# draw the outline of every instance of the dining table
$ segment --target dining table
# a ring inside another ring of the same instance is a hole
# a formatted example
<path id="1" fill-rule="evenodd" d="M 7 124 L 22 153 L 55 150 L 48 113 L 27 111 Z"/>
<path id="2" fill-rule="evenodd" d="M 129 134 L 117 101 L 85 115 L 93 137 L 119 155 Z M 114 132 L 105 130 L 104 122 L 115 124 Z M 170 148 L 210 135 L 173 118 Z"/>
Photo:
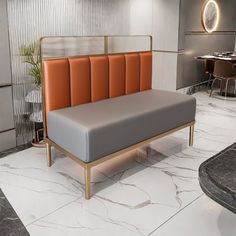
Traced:
<path id="1" fill-rule="evenodd" d="M 234 66 L 235 69 L 234 70 L 236 75 L 236 52 L 226 52 L 224 53 L 218 53 L 203 55 L 195 57 L 195 59 L 200 60 L 214 60 L 214 61 L 218 60 L 227 61 L 233 64 L 231 65 Z M 234 84 L 229 84 L 229 91 L 230 91 L 227 96 L 232 97 L 236 97 L 236 93 L 235 86 Z M 223 95 L 224 97 L 224 93 L 219 93 L 219 95 Z"/>
<path id="2" fill-rule="evenodd" d="M 209 54 L 195 57 L 197 58 L 195 59 L 206 60 L 221 60 L 228 61 L 234 64 L 236 63 L 236 51 L 235 53 L 229 54 L 221 54 L 217 55 L 211 54 L 213 55 Z"/>

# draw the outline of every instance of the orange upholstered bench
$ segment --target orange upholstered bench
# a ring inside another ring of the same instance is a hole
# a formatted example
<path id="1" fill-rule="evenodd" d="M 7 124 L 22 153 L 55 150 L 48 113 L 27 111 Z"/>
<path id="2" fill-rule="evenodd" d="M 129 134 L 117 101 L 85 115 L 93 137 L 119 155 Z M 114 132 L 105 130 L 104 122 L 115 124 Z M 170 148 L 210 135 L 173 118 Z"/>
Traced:
<path id="1" fill-rule="evenodd" d="M 48 165 L 51 166 L 51 146 L 55 147 L 84 167 L 85 171 L 85 195 L 86 199 L 90 199 L 90 178 L 91 168 L 109 159 L 116 157 L 125 152 L 139 147 L 165 135 L 186 127 L 190 127 L 190 145 L 192 145 L 193 135 L 193 128 L 195 117 L 196 103 L 194 98 L 176 93 L 156 90 L 152 90 L 152 52 L 139 52 L 133 53 L 90 56 L 71 58 L 43 60 L 43 71 L 44 111 L 46 138 L 48 157 Z"/>

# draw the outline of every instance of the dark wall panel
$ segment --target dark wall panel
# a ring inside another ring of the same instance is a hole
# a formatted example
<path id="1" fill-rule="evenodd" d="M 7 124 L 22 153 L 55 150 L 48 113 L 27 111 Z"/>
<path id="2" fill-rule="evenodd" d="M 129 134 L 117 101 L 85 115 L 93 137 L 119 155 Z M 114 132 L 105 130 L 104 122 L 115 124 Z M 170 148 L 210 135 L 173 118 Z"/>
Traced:
<path id="1" fill-rule="evenodd" d="M 0 72 L 1 70 L 0 77 L 0 85 L 11 84 L 11 73 L 10 64 L 9 45 L 8 29 L 7 12 L 7 1 L 5 0 L 1 0 L 0 3 L 0 58 L 1 56 L 0 65 Z"/>
<path id="2" fill-rule="evenodd" d="M 205 79 L 204 66 L 204 60 L 196 60 L 195 57 L 201 55 L 207 54 L 211 54 L 217 51 L 232 51 L 234 47 L 235 38 L 234 34 L 207 34 L 191 35 L 185 35 L 185 49 L 184 54 L 180 54 L 178 58 L 178 73 L 177 88 L 181 88 L 193 85 L 203 81 Z"/>
<path id="3" fill-rule="evenodd" d="M 9 44 L 8 26 L 7 7 L 7 0 L 1 0 L 0 3 L 0 151 L 2 151 L 16 146 L 16 141 L 14 125 L 13 114 L 12 91 L 12 89 L 11 82 L 12 84 L 11 75 L 10 59 Z"/>
<path id="4" fill-rule="evenodd" d="M 235 10 L 236 8 L 236 0 L 218 0 L 219 5 L 220 9 L 220 20 L 219 25 L 216 32 L 212 34 L 208 34 L 205 32 L 201 23 L 201 13 L 205 0 L 181 0 L 180 15 L 179 42 L 179 49 L 183 49 L 183 53 L 178 56 L 177 88 L 178 89 L 189 86 L 194 85 L 204 80 L 204 67 L 203 62 L 195 60 L 194 57 L 199 55 L 210 54 L 216 51 L 233 51 L 235 42 L 236 18 Z"/>
<path id="5" fill-rule="evenodd" d="M 183 20 L 184 18 L 184 24 L 180 26 L 184 27 L 184 31 L 202 31 L 204 30 L 202 26 L 201 19 L 201 14 L 203 6 L 206 1 L 207 0 L 181 0 L 181 16 Z M 236 1 L 234 0 L 217 0 L 220 10 L 220 17 L 221 19 L 217 30 L 220 31 L 234 31 L 236 26 L 235 17 Z"/>

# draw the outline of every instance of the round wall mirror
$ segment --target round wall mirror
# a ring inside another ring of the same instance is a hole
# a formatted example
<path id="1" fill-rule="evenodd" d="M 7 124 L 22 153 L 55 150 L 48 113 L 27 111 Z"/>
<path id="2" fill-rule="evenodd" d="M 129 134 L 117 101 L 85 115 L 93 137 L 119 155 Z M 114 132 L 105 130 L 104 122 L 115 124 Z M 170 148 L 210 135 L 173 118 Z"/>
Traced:
<path id="1" fill-rule="evenodd" d="M 211 33 L 216 30 L 219 23 L 220 14 L 219 9 L 218 3 L 214 0 L 208 0 L 204 6 L 202 13 L 202 21 L 204 29 L 208 32 Z"/>

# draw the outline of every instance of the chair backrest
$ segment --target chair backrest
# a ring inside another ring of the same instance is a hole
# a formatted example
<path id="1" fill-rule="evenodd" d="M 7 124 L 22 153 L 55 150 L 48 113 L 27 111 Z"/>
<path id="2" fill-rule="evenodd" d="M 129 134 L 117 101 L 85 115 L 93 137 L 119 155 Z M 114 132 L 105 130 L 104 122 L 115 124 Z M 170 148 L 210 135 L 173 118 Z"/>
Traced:
<path id="1" fill-rule="evenodd" d="M 214 72 L 215 60 L 210 59 L 206 59 L 205 62 L 205 72 L 211 74 L 215 73 Z"/>
<path id="2" fill-rule="evenodd" d="M 214 70 L 213 76 L 214 74 L 214 76 L 222 79 L 226 79 L 232 76 L 233 68 L 233 66 L 231 62 L 221 60 L 217 60 L 215 63 Z"/>

